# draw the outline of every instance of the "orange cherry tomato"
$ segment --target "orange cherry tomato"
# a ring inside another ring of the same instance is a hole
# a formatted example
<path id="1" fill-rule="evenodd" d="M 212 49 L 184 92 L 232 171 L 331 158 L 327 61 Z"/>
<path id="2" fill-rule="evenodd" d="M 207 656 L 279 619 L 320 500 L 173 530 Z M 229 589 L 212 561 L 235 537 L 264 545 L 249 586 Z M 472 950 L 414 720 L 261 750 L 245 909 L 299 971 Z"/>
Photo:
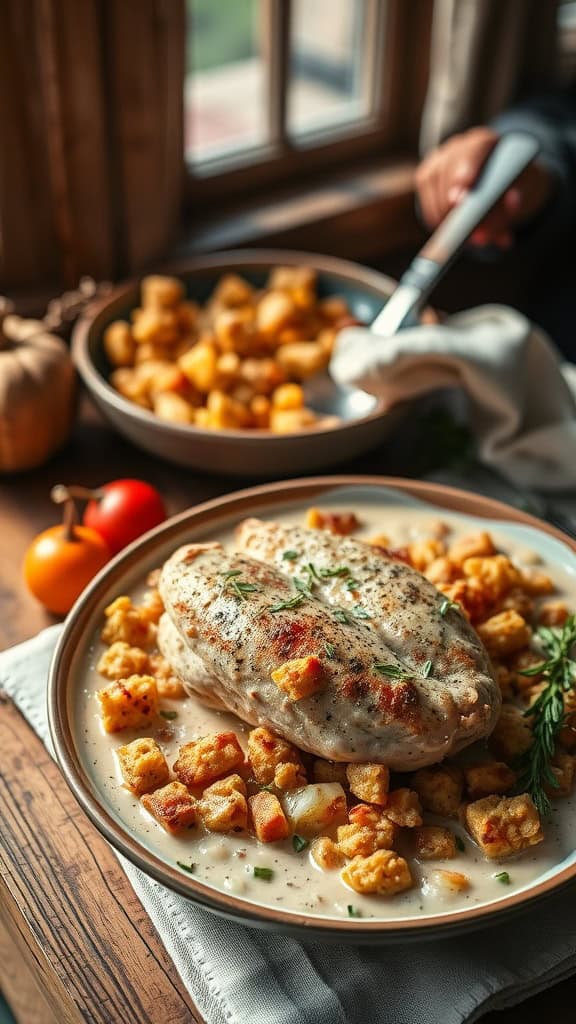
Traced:
<path id="1" fill-rule="evenodd" d="M 25 555 L 24 564 L 24 576 L 26 584 L 33 595 L 50 611 L 56 614 L 66 614 L 85 587 L 110 558 L 111 554 L 107 544 L 95 530 L 74 524 L 74 505 L 70 498 L 58 499 L 67 501 L 66 521 L 42 532 L 33 540 Z"/>

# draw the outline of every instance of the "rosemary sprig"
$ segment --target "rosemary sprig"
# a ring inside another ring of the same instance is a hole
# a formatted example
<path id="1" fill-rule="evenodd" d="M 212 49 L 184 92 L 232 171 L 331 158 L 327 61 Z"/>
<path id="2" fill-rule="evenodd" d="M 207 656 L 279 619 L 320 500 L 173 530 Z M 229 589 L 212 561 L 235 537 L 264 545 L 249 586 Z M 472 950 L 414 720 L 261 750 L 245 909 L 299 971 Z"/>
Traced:
<path id="1" fill-rule="evenodd" d="M 519 790 L 530 794 L 537 808 L 543 816 L 551 811 L 550 801 L 544 786 L 558 788 L 558 782 L 551 768 L 551 761 L 554 755 L 556 740 L 565 722 L 564 694 L 574 688 L 576 680 L 576 662 L 571 657 L 572 649 L 576 643 L 576 616 L 571 615 L 561 627 L 542 627 L 536 632 L 536 637 L 547 658 L 540 664 L 524 670 L 520 674 L 527 676 L 542 675 L 545 686 L 532 706 L 525 711 L 524 715 L 532 720 L 532 744 L 519 760 Z"/>
<path id="2" fill-rule="evenodd" d="M 283 610 L 287 610 L 295 608 L 299 606 L 305 598 L 307 596 L 305 592 L 300 591 L 293 597 L 269 607 L 268 610 L 273 613 L 276 613 Z"/>
<path id="3" fill-rule="evenodd" d="M 223 581 L 224 579 L 222 590 L 232 592 L 238 599 L 243 601 L 247 600 L 247 595 L 254 592 L 259 592 L 260 588 L 255 584 L 243 581 L 238 578 L 242 575 L 242 570 L 231 570 L 223 574 Z"/>
<path id="4" fill-rule="evenodd" d="M 373 668 L 381 674 L 393 679 L 404 679 L 408 678 L 408 674 L 401 668 L 392 664 L 376 663 Z"/>

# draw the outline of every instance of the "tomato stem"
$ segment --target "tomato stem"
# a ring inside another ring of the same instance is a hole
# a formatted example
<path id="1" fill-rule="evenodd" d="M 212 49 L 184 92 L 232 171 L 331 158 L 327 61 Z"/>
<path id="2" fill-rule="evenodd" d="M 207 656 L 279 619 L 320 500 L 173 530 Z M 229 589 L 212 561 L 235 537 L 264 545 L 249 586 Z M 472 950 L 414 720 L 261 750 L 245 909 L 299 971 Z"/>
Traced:
<path id="1" fill-rule="evenodd" d="M 55 503 L 64 505 L 63 519 L 64 535 L 66 541 L 74 541 L 78 539 L 75 530 L 77 514 L 75 496 L 71 493 L 73 489 L 64 485 L 58 484 L 53 487 L 51 491 L 51 498 Z"/>

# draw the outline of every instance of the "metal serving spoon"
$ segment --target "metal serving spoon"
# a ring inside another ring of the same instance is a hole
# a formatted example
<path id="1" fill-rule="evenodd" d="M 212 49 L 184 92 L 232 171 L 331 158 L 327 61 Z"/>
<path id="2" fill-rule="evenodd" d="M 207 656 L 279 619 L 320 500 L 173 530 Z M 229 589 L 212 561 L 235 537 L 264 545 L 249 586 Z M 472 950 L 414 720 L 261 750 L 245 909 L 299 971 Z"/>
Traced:
<path id="1" fill-rule="evenodd" d="M 397 287 L 369 329 L 376 335 L 391 336 L 402 328 L 417 324 L 420 313 L 437 283 L 460 252 L 468 238 L 537 154 L 539 150 L 539 142 L 528 133 L 507 133 L 501 138 L 490 155 L 476 184 L 451 211 L 425 244 L 402 276 Z M 375 397 L 355 388 L 344 388 L 334 382 L 327 372 L 311 378 L 305 386 L 306 405 L 325 415 L 334 415 L 345 420 L 353 420 L 369 414 L 378 402 Z"/>

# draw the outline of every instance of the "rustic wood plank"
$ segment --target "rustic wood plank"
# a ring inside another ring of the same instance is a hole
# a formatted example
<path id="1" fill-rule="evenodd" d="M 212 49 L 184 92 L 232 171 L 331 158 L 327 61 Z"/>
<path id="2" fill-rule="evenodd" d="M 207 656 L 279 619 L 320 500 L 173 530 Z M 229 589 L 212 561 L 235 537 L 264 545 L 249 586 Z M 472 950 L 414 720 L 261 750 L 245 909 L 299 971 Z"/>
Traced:
<path id="1" fill-rule="evenodd" d="M 35 976 L 26 963 L 9 929 L 4 923 L 8 913 L 0 903 L 0 989 L 18 1024 L 59 1024 L 38 988 Z"/>
<path id="2" fill-rule="evenodd" d="M 162 1006 L 162 1020 L 174 1024 L 187 1024 L 201 1019 L 177 976 L 172 963 L 111 850 L 90 825 L 62 781 L 57 767 L 10 701 L 5 700 L 0 707 L 0 748 L 3 752 L 0 773 L 0 887 L 5 925 L 8 917 L 10 932 L 57 1020 L 63 1024 L 89 1020 L 95 1024 L 143 1024 L 158 1021 L 158 1007 Z"/>

